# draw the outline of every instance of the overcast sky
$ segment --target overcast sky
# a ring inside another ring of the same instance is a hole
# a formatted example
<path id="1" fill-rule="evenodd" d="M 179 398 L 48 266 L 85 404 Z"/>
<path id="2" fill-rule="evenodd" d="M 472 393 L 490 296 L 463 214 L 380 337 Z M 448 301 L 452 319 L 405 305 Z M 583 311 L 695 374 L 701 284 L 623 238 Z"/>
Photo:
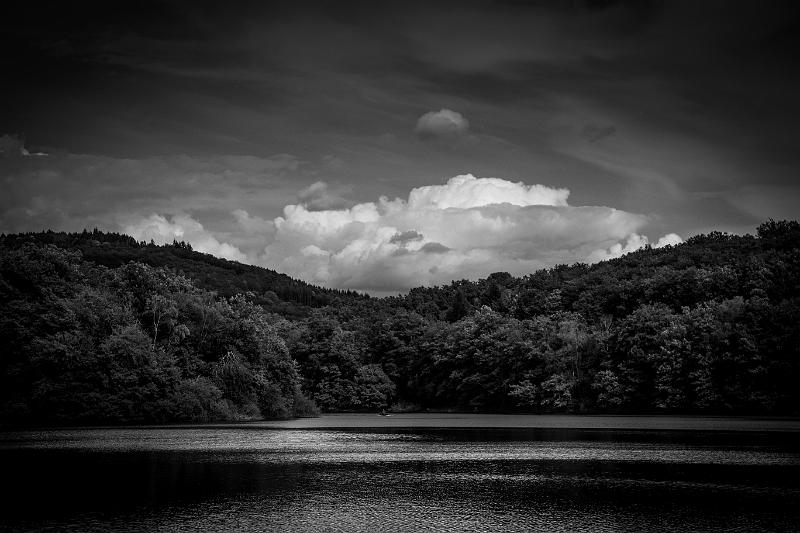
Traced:
<path id="1" fill-rule="evenodd" d="M 141 240 L 188 240 L 199 250 L 268 267 L 317 284 L 382 294 L 500 271 L 522 274 L 557 263 L 590 262 L 615 256 L 648 243 L 661 246 L 713 229 L 746 234 L 766 218 L 798 218 L 800 207 L 800 148 L 799 9 L 796 2 L 669 1 L 655 2 L 571 1 L 549 2 L 173 2 L 37 3 L 3 9 L 0 99 L 0 231 L 105 229 L 126 232 Z"/>

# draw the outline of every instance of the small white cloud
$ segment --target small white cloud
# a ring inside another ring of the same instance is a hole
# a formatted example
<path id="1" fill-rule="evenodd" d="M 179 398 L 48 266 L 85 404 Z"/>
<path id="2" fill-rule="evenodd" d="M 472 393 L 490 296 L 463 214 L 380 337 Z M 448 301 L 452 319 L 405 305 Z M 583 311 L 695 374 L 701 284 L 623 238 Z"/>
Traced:
<path id="1" fill-rule="evenodd" d="M 148 241 L 152 240 L 157 244 L 169 244 L 175 240 L 188 242 L 197 251 L 236 261 L 247 261 L 246 256 L 236 247 L 227 243 L 221 243 L 196 220 L 187 214 L 179 213 L 168 218 L 162 215 L 154 213 L 148 217 L 134 221 L 124 227 L 122 231 L 140 241 Z"/>
<path id="2" fill-rule="evenodd" d="M 455 111 L 448 109 L 442 109 L 438 111 L 433 111 L 426 113 L 419 118 L 416 125 L 415 131 L 422 139 L 457 139 L 468 135 L 470 126 L 468 120 L 461 114 Z"/>

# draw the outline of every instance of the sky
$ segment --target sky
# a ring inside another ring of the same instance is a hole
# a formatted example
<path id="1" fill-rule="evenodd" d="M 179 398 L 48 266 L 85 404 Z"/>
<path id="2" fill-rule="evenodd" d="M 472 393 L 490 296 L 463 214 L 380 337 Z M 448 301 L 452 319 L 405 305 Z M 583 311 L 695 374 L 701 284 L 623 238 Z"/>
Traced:
<path id="1" fill-rule="evenodd" d="M 158 242 L 187 241 L 197 250 L 273 269 L 316 284 L 381 295 L 504 271 L 520 276 L 558 263 L 593 262 L 618 256 L 645 245 L 666 246 L 712 230 L 751 234 L 764 219 L 797 219 L 800 211 L 800 95 L 800 6 L 791 1 L 567 1 L 357 2 L 26 2 L 2 9 L 0 67 L 0 232 L 97 228 Z"/>

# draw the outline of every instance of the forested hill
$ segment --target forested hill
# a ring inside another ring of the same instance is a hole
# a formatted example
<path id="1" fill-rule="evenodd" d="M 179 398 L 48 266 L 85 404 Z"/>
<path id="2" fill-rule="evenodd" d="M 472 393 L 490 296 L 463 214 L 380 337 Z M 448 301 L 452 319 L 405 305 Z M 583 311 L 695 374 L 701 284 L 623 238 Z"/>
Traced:
<path id="1" fill-rule="evenodd" d="M 500 313 L 521 318 L 528 318 L 560 312 L 576 312 L 589 321 L 624 318 L 644 304 L 662 304 L 675 312 L 711 300 L 763 297 L 773 304 L 798 296 L 800 273 L 797 264 L 800 247 L 800 225 L 795 221 L 770 221 L 758 226 L 757 235 L 740 236 L 717 232 L 695 236 L 683 244 L 656 249 L 649 246 L 621 257 L 591 265 L 578 263 L 540 270 L 523 277 L 514 277 L 506 273 L 496 273 L 476 282 L 461 280 L 442 287 L 415 288 L 394 303 L 424 315 L 450 321 L 459 319 L 484 305 Z"/>
<path id="2" fill-rule="evenodd" d="M 328 305 L 342 299 L 365 297 L 351 291 L 341 291 L 318 287 L 262 267 L 243 264 L 194 251 L 189 243 L 175 241 L 171 244 L 159 246 L 153 243 L 139 242 L 127 235 L 95 230 L 76 233 L 55 232 L 51 231 L 0 236 L 0 245 L 6 248 L 19 248 L 25 243 L 51 244 L 62 248 L 80 251 L 84 260 L 112 268 L 134 261 L 157 267 L 165 267 L 192 279 L 196 286 L 229 297 L 239 293 L 248 294 L 248 299 L 271 311 L 288 316 L 308 315 L 308 308 Z"/>
<path id="3" fill-rule="evenodd" d="M 134 243 L 129 237 L 96 233 L 11 235 L 0 240 L 0 420 L 22 423 L 67 423 L 239 419 L 310 414 L 320 410 L 436 409 L 470 411 L 800 414 L 800 223 L 768 221 L 757 228 L 756 235 L 735 236 L 719 233 L 697 236 L 680 245 L 639 251 L 595 265 L 560 266 L 517 278 L 500 272 L 478 281 L 458 281 L 442 287 L 414 289 L 404 296 L 377 299 L 301 286 L 331 299 L 280 315 L 281 307 L 264 303 L 264 294 L 275 287 L 239 273 L 262 273 L 264 280 L 290 280 L 282 275 L 196 254 L 180 243 L 164 247 Z"/>

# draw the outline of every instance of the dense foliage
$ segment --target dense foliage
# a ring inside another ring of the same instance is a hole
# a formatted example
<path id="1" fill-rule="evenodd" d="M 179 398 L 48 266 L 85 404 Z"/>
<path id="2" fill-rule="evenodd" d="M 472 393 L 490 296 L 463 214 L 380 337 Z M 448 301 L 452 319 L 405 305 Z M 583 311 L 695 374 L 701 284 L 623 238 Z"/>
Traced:
<path id="1" fill-rule="evenodd" d="M 3 349 L 0 387 L 2 416 L 6 420 L 44 423 L 61 422 L 130 422 L 186 420 L 242 419 L 313 414 L 316 407 L 302 395 L 300 373 L 279 333 L 281 320 L 241 296 L 222 298 L 195 287 L 189 279 L 166 270 L 131 261 L 113 270 L 80 260 L 80 253 L 52 246 L 29 243 L 15 249 L 4 249 L 0 259 L 0 332 Z"/>
<path id="2" fill-rule="evenodd" d="M 270 314 L 276 307 L 262 301 L 270 281 L 262 279 L 259 291 L 234 295 L 205 277 L 202 290 L 176 263 L 154 268 L 139 260 L 156 250 L 182 248 L 190 261 L 198 261 L 186 247 L 130 246 L 144 252 L 111 268 L 86 259 L 97 255 L 91 232 L 68 250 L 49 244 L 45 234 L 3 237 L 0 265 L 3 418 L 30 421 L 191 420 L 283 416 L 314 411 L 311 400 L 324 410 L 375 410 L 392 404 L 398 409 L 446 409 L 492 411 L 798 413 L 800 371 L 800 223 L 769 221 L 758 228 L 757 236 L 700 235 L 679 246 L 643 250 L 591 266 L 579 264 L 538 271 L 520 279 L 501 272 L 476 282 L 458 281 L 447 286 L 415 289 L 403 296 L 380 299 L 309 289 L 332 298 L 329 305 L 305 306 L 302 313 Z"/>

